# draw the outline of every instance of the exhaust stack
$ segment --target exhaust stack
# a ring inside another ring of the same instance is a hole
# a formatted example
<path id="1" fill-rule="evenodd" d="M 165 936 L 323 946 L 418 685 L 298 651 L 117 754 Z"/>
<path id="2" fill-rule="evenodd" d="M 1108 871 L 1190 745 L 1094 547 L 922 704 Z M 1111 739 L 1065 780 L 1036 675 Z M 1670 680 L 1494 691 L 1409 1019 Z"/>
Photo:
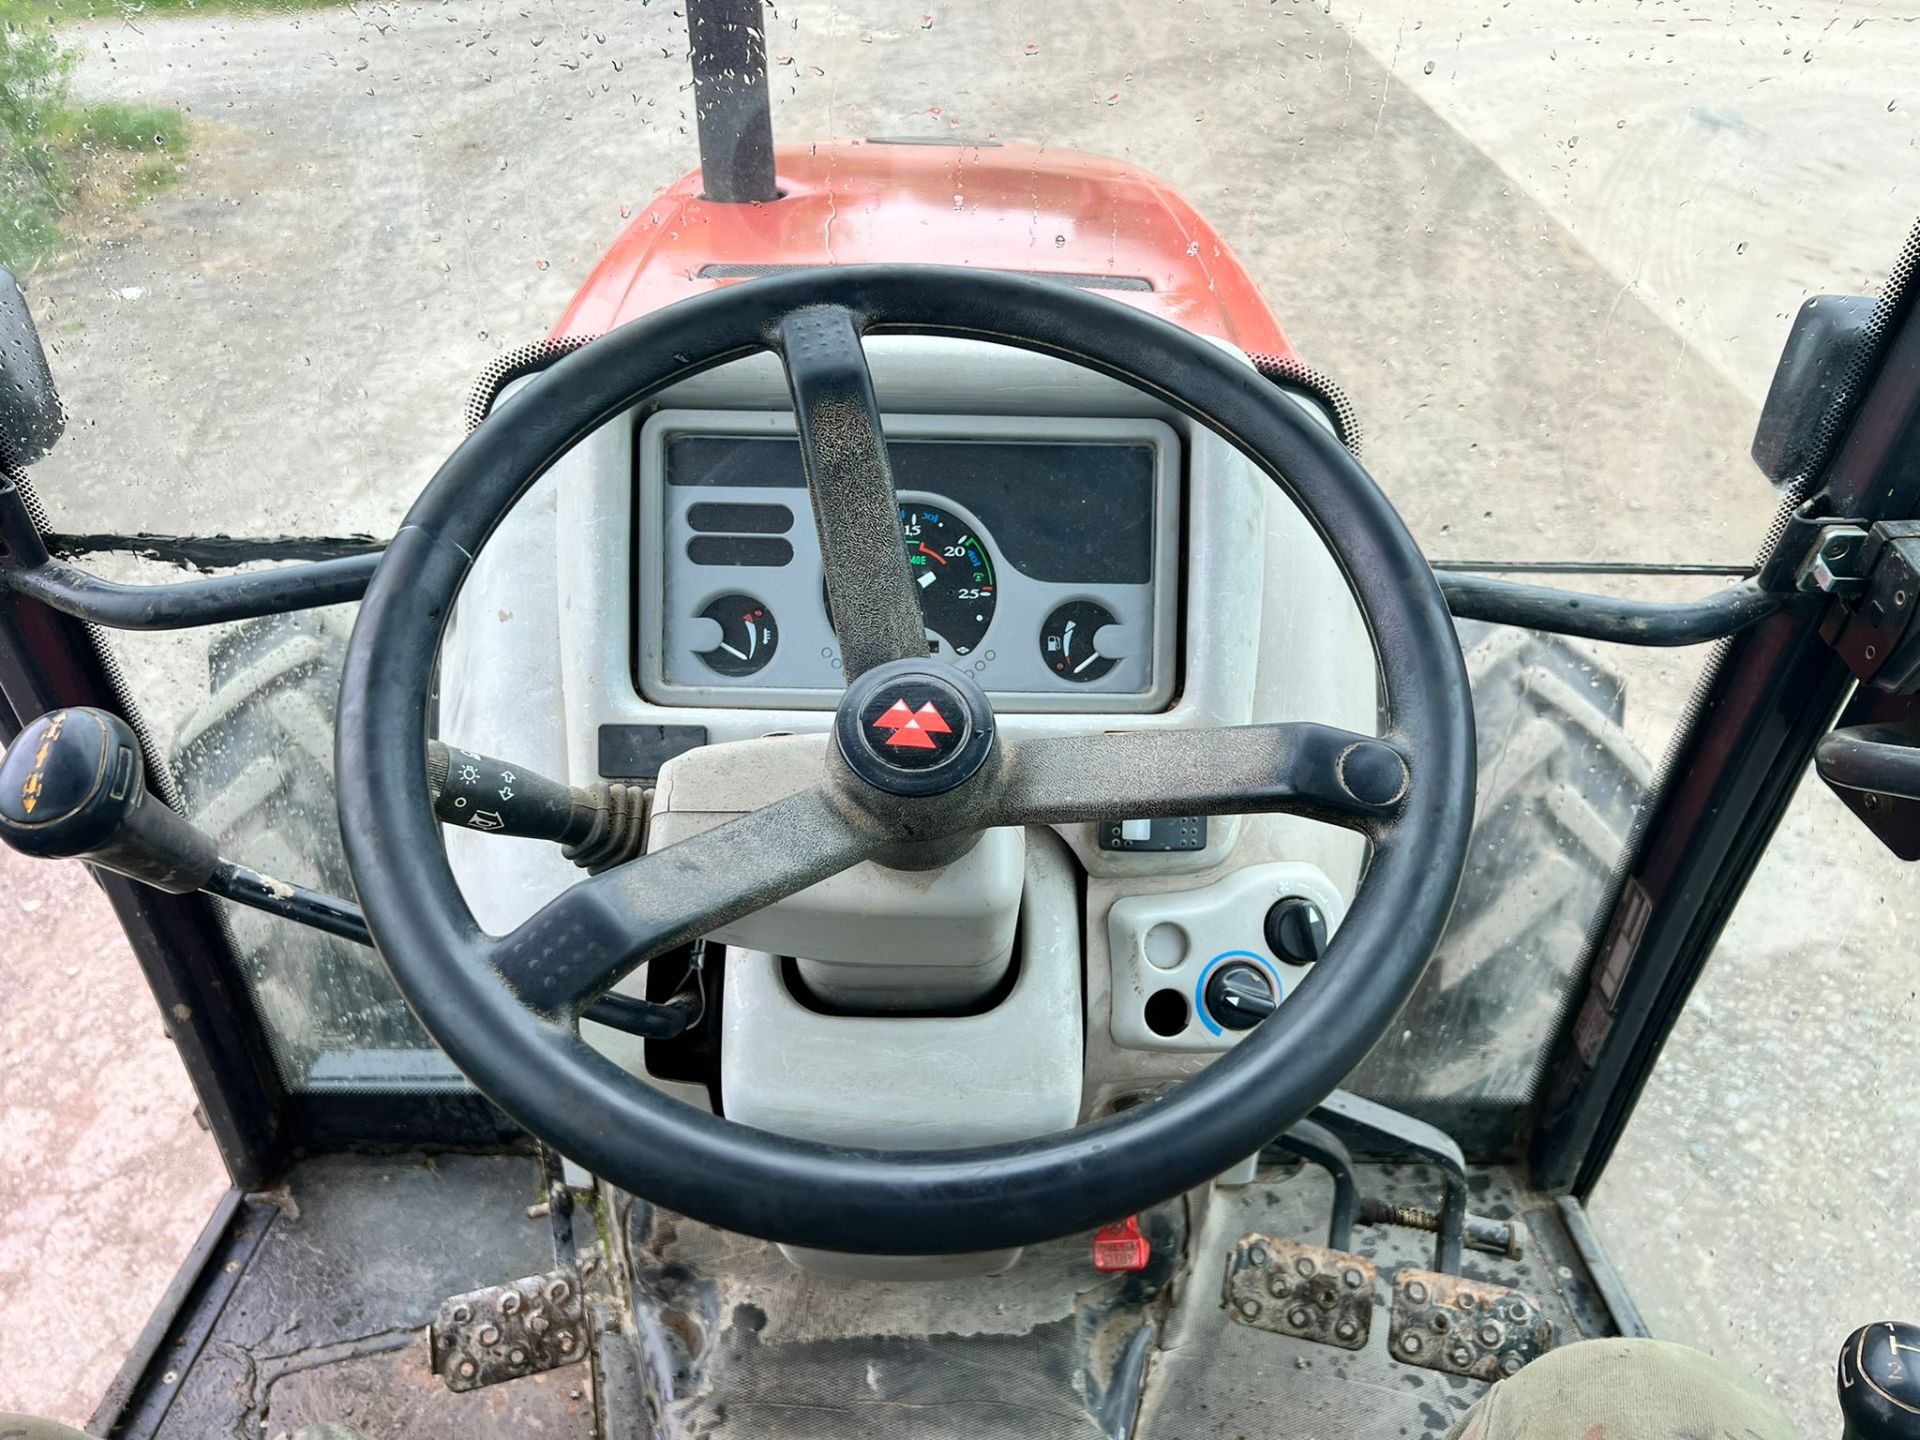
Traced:
<path id="1" fill-rule="evenodd" d="M 751 203 L 776 200 L 764 16 L 761 0 L 687 0 L 687 8 L 704 199 L 724 203 Z"/>

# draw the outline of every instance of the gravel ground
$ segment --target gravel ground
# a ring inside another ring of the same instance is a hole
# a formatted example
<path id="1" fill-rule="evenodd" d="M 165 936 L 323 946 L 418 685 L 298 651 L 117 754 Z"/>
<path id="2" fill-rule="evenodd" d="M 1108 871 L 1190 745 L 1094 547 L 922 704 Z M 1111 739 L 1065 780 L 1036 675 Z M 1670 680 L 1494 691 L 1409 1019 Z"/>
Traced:
<path id="1" fill-rule="evenodd" d="M 1840 0 L 1809 18 L 1761 4 L 1715 10 L 1604 0 L 1569 11 L 1484 3 L 1098 5 L 968 7 L 852 0 L 780 5 L 773 35 L 777 135 L 986 134 L 1123 155 L 1162 174 L 1214 220 L 1253 271 L 1302 351 L 1349 386 L 1368 426 L 1370 464 L 1434 556 L 1744 561 L 1758 542 L 1774 499 L 1743 456 L 1786 321 L 1806 292 L 1876 284 L 1915 212 L 1916 10 Z M 73 262 L 35 278 L 32 297 L 75 417 L 72 435 L 35 476 L 62 527 L 273 533 L 389 529 L 459 434 L 466 385 L 492 355 L 544 332 L 624 218 L 693 162 L 679 20 L 667 5 L 446 1 L 250 19 L 199 18 L 84 27 L 83 92 L 182 105 L 198 129 L 178 187 L 89 237 Z M 1884 1230 L 1917 1177 L 1913 1158 L 1892 1148 L 1912 1092 L 1912 878 L 1866 844 L 1825 792 L 1808 789 L 1678 1034 L 1599 1200 L 1600 1219 L 1657 1332 L 1706 1346 L 1774 1384 L 1809 1437 L 1835 1429 L 1826 1365 L 1845 1330 L 1920 1294 L 1920 1260 Z M 0 1330 L 0 1402 L 83 1419 L 220 1185 L 137 975 L 83 876 L 0 865 L 0 915 L 37 898 L 61 920 L 0 925 L 0 969 L 14 986 L 0 1104 L 31 1152 L 0 1188 L 0 1296 L 25 1294 L 54 1242 L 43 1209 L 86 1196 L 123 1287 L 73 1298 L 78 1351 L 30 1355 Z M 201 641 L 136 640 L 124 655 L 163 735 L 205 686 Z M 1663 748 L 1701 657 L 1625 654 L 1632 734 L 1652 754 Z M 1879 1235 L 1868 1284 L 1844 1261 Z"/>

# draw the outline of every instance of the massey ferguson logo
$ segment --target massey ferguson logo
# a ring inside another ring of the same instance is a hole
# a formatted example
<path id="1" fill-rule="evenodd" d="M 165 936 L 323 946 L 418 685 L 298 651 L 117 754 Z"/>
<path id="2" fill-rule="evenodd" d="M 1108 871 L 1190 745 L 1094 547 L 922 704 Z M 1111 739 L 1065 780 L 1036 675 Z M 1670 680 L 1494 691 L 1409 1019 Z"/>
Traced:
<path id="1" fill-rule="evenodd" d="M 885 745 L 890 749 L 913 750 L 933 750 L 938 748 L 934 736 L 952 734 L 951 727 L 931 701 L 923 702 L 917 710 L 910 708 L 905 699 L 896 699 L 893 704 L 871 723 L 875 729 L 886 732 Z"/>

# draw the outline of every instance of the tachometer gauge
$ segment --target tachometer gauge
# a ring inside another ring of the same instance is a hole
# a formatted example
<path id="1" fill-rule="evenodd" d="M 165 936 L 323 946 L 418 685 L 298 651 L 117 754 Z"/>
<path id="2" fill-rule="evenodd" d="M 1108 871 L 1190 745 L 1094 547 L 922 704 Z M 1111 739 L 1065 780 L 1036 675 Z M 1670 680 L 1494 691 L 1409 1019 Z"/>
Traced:
<path id="1" fill-rule="evenodd" d="M 995 612 L 997 587 L 993 564 L 985 544 L 958 515 L 935 505 L 908 503 L 900 506 L 901 524 L 910 571 L 920 597 L 924 622 L 938 654 L 942 649 L 955 655 L 968 655 L 985 635 Z"/>

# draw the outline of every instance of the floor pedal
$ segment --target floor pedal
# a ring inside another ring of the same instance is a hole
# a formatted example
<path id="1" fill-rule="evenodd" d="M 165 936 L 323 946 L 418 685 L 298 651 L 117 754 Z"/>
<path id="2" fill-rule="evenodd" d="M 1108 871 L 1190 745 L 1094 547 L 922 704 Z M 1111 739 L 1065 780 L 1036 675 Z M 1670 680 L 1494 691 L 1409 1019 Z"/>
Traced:
<path id="1" fill-rule="evenodd" d="M 1551 1347 L 1552 1327 L 1536 1301 L 1517 1289 L 1442 1273 L 1403 1267 L 1394 1277 L 1388 1347 L 1395 1361 L 1491 1382 L 1510 1376 Z"/>
<path id="2" fill-rule="evenodd" d="M 1225 1300 L 1232 1319 L 1244 1325 L 1349 1350 L 1363 1350 L 1370 1334 L 1377 1275 L 1375 1263 L 1353 1253 L 1256 1234 L 1245 1235 L 1235 1246 L 1226 1267 Z"/>

